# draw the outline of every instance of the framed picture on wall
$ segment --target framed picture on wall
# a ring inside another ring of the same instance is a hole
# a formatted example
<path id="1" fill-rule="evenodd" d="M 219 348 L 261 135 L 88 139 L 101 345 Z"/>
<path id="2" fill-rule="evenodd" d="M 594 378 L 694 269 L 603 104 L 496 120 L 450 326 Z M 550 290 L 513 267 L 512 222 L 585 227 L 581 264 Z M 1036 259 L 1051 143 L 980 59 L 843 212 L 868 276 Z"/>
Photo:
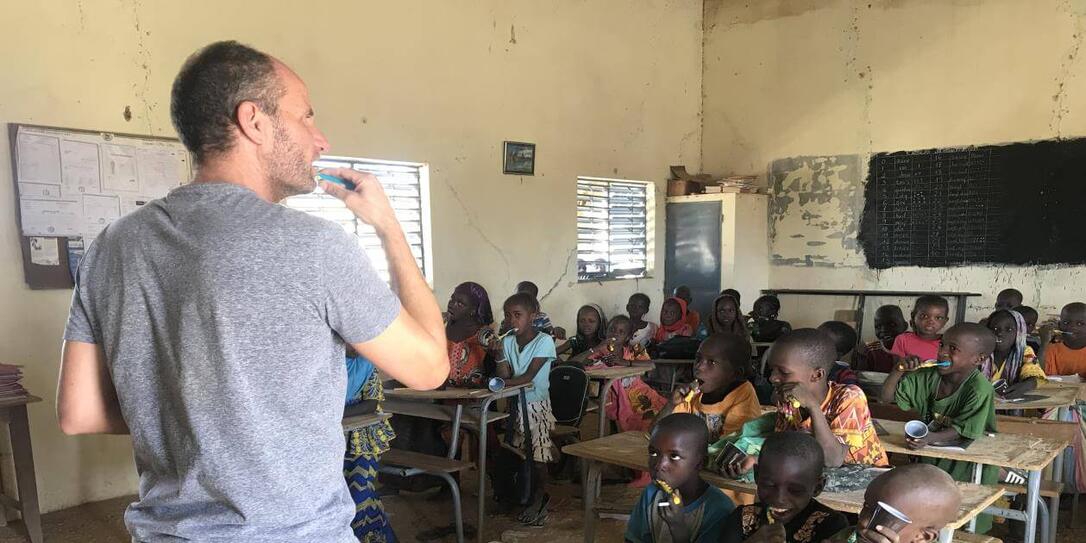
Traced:
<path id="1" fill-rule="evenodd" d="M 534 168 L 536 145 L 531 143 L 504 141 L 504 151 L 503 174 L 526 175 L 534 175 Z"/>

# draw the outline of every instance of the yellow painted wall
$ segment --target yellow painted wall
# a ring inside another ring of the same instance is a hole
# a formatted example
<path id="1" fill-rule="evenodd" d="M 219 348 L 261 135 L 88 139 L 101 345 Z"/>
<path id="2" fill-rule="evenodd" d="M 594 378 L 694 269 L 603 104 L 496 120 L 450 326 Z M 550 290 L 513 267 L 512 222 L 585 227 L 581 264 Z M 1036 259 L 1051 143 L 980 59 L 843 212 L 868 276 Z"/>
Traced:
<path id="1" fill-rule="evenodd" d="M 1079 0 L 763 0 L 756 2 L 705 0 L 703 165 L 707 172 L 760 174 L 764 182 L 770 163 L 788 157 L 859 155 L 859 165 L 873 152 L 1086 136 L 1086 85 L 1081 47 L 1086 27 L 1086 2 Z M 809 249 L 821 266 L 773 264 L 769 281 L 775 288 L 864 288 L 922 290 L 970 290 L 986 295 L 972 301 L 967 315 L 973 319 L 987 313 L 998 290 L 1012 286 L 1024 291 L 1026 302 L 1047 314 L 1069 301 L 1082 300 L 1083 268 L 975 266 L 945 269 L 897 268 L 878 272 L 865 268 L 862 257 L 844 239 Z M 845 199 L 819 208 L 820 220 L 802 216 L 804 209 L 793 205 L 777 224 L 781 232 L 810 236 L 819 222 L 838 232 L 852 215 L 862 212 L 862 201 Z M 815 325 L 832 317 L 832 309 L 849 307 L 849 299 L 816 302 L 810 299 L 783 298 L 784 316 L 799 325 Z M 789 235 L 775 239 L 770 251 L 786 258 L 807 256 Z M 822 170 L 830 188 L 841 189 L 836 162 Z M 903 300 L 907 313 L 912 300 Z"/>
<path id="2" fill-rule="evenodd" d="M 655 238 L 663 241 L 663 181 L 669 164 L 683 164 L 699 172 L 702 6 L 698 0 L 596 0 L 589 2 L 486 1 L 334 2 L 199 1 L 169 2 L 51 0 L 34 2 L 5 2 L 0 19 L 0 121 L 173 136 L 168 114 L 170 84 L 184 58 L 201 45 L 220 39 L 237 39 L 273 53 L 295 69 L 308 82 L 319 121 L 336 154 L 425 162 L 431 165 L 435 288 L 442 305 L 457 282 L 474 279 L 489 288 L 497 309 L 518 280 L 532 279 L 548 294 L 542 303 L 559 324 L 572 328 L 576 307 L 591 300 L 614 313 L 635 290 L 650 293 L 658 310 L 663 278 L 662 248 L 657 248 L 656 272 L 651 279 L 578 286 L 575 276 L 575 178 L 580 175 L 656 181 L 659 201 Z M 0 342 L 3 361 L 25 365 L 27 387 L 47 400 L 30 409 L 40 494 L 45 511 L 136 491 L 129 440 L 123 437 L 64 437 L 57 428 L 52 410 L 60 342 L 70 294 L 66 291 L 29 291 L 22 280 L 6 130 L 0 154 L 0 205 L 9 218 L 0 222 Z M 501 175 L 502 140 L 530 141 L 539 144 L 535 178 Z M 131 122 L 121 115 L 130 106 Z"/>

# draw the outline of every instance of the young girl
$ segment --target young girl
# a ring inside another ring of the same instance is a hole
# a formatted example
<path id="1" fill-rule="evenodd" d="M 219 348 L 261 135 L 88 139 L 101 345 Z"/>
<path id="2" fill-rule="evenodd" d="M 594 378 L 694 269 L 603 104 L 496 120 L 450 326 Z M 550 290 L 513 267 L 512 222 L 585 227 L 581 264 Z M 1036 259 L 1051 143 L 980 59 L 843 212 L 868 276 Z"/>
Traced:
<path id="1" fill-rule="evenodd" d="M 648 429 L 659 410 L 666 404 L 666 400 L 639 377 L 627 377 L 613 383 L 610 393 L 611 402 L 606 409 L 606 413 L 609 418 L 616 421 L 622 431 L 638 430 L 643 431 Z M 629 345 L 630 331 L 631 326 L 629 318 L 619 314 L 612 319 L 608 328 L 608 339 L 595 348 L 588 358 L 596 362 L 589 369 L 617 366 L 632 366 L 636 360 L 649 360 L 647 353 Z"/>
<path id="2" fill-rule="evenodd" d="M 473 282 L 466 282 L 457 286 L 450 297 L 447 308 L 445 329 L 450 366 L 450 372 L 447 383 L 451 387 L 482 387 L 489 373 L 486 367 L 488 360 L 488 349 L 494 340 L 494 334 L 490 326 L 493 322 L 493 316 L 487 291 L 480 285 Z"/>
<path id="3" fill-rule="evenodd" d="M 636 293 L 630 296 L 626 309 L 629 315 L 631 323 L 632 335 L 630 341 L 631 347 L 635 344 L 639 345 L 643 348 L 647 348 L 659 327 L 656 323 L 644 320 L 645 315 L 649 312 L 650 306 L 650 298 L 646 295 L 642 293 Z"/>
<path id="4" fill-rule="evenodd" d="M 557 349 L 557 354 L 561 355 L 568 353 L 571 357 L 576 358 L 597 346 L 606 338 L 606 319 L 602 310 L 597 304 L 588 304 L 581 307 L 577 313 L 577 333 Z"/>
<path id="5" fill-rule="evenodd" d="M 504 378 L 508 387 L 532 382 L 532 388 L 526 392 L 528 428 L 524 427 L 524 416 L 516 409 L 514 413 L 514 434 L 513 445 L 518 451 L 526 452 L 530 443 L 532 455 L 523 461 L 531 463 L 533 497 L 531 502 L 517 518 L 524 524 L 532 526 L 543 526 L 548 515 L 547 508 L 549 497 L 544 491 L 546 471 L 542 465 L 554 460 L 553 445 L 550 435 L 555 423 L 549 397 L 549 375 L 552 362 L 557 357 L 552 337 L 531 326 L 538 313 L 538 303 L 530 294 L 518 293 L 507 299 L 503 307 L 505 316 L 503 324 L 507 329 L 514 328 L 518 331 L 505 337 L 502 344 L 505 357 L 497 366 L 498 376 Z"/>
<path id="6" fill-rule="evenodd" d="M 911 316 L 913 332 L 906 332 L 898 336 L 894 342 L 891 353 L 901 358 L 918 358 L 921 362 L 938 358 L 941 337 L 940 333 L 948 319 L 949 306 L 945 298 L 931 295 L 926 295 L 917 298 Z"/>
<path id="7" fill-rule="evenodd" d="M 653 342 L 658 344 L 677 336 L 692 337 L 694 333 L 687 322 L 687 307 L 686 303 L 683 299 L 676 297 L 670 297 L 662 305 L 660 314 L 661 324 L 653 338 Z"/>
<path id="8" fill-rule="evenodd" d="M 703 339 L 718 333 L 727 333 L 749 338 L 749 333 L 741 316 L 738 301 L 730 295 L 722 294 L 715 299 L 712 307 L 714 311 L 702 323 L 698 330 L 696 337 Z"/>
<path id="9" fill-rule="evenodd" d="M 1026 344 L 1027 327 L 1023 316 L 1015 310 L 999 310 L 992 313 L 987 320 L 987 326 L 996 337 L 996 345 L 991 359 L 982 366 L 982 370 L 987 378 L 994 383 L 1000 380 L 1005 380 L 1008 386 L 1003 395 L 1008 398 L 1020 397 L 1035 388 L 1039 383 L 1046 380 L 1044 371 L 1037 363 L 1033 349 Z"/>

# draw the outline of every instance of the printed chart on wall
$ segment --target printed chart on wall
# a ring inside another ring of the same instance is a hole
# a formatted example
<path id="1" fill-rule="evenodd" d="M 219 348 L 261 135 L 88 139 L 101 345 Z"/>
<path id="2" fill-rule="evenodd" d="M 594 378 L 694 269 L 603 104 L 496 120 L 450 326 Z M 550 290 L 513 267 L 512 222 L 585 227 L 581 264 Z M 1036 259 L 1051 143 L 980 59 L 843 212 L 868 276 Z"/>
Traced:
<path id="1" fill-rule="evenodd" d="M 71 276 L 83 251 L 109 223 L 154 199 L 163 197 L 172 189 L 190 181 L 192 175 L 191 156 L 179 141 L 172 139 L 125 135 L 79 130 L 11 124 L 9 128 L 13 153 L 12 164 L 18 202 L 18 219 L 24 247 L 24 263 L 27 281 L 32 288 L 61 288 L 71 285 Z"/>

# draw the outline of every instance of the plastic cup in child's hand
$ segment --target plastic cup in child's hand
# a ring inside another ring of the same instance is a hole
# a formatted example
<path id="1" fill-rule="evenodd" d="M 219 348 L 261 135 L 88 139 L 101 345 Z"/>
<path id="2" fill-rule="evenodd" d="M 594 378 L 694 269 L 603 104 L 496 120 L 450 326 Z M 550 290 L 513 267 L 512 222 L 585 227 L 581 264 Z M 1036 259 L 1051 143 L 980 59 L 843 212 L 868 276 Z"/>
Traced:
<path id="1" fill-rule="evenodd" d="M 911 524 L 911 520 L 904 514 L 884 502 L 879 501 L 873 512 L 870 520 L 867 526 L 869 530 L 876 530 L 878 526 L 882 526 L 884 530 L 888 529 L 898 534 L 905 526 Z"/>
<path id="2" fill-rule="evenodd" d="M 913 439 L 922 439 L 928 435 L 929 431 L 928 425 L 919 420 L 913 420 L 906 423 L 904 429 L 906 436 Z"/>

